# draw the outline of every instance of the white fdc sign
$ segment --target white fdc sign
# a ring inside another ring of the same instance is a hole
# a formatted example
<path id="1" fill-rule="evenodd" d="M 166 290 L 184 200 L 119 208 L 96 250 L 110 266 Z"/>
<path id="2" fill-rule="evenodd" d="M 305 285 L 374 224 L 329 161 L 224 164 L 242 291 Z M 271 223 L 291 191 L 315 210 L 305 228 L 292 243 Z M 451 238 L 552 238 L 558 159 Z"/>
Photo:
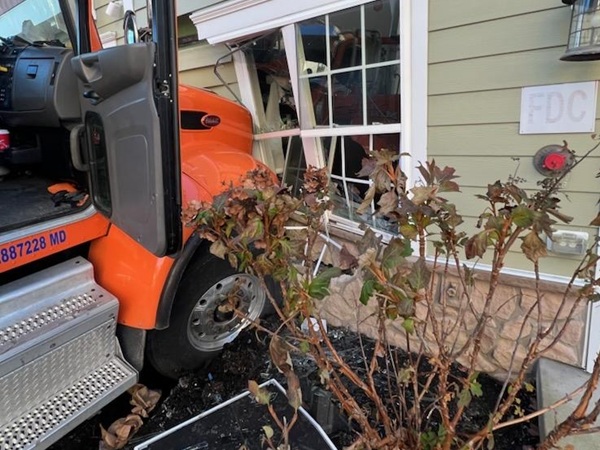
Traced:
<path id="1" fill-rule="evenodd" d="M 590 133 L 595 131 L 597 95 L 597 81 L 572 83 L 531 87 L 522 88 L 520 124 L 520 134 L 582 133 Z"/>

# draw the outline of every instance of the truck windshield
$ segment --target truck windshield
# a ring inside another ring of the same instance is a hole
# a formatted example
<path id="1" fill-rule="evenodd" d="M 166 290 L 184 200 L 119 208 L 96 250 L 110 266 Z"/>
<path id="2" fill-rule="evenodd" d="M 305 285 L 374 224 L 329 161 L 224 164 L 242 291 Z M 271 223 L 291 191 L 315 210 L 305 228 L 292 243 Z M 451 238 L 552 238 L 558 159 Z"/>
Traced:
<path id="1" fill-rule="evenodd" d="M 71 47 L 65 22 L 59 5 L 58 0 L 0 0 L 0 34 L 4 43 L 10 42 L 15 45 L 38 44 L 60 45 Z"/>

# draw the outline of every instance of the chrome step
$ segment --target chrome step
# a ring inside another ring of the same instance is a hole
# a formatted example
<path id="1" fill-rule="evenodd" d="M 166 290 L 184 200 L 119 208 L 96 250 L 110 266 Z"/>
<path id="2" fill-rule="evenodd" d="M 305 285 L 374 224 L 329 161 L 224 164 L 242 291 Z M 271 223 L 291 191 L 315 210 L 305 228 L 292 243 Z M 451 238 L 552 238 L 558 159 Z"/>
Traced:
<path id="1" fill-rule="evenodd" d="M 0 450 L 45 449 L 134 384 L 137 379 L 137 372 L 122 359 L 115 336 L 118 305 L 117 299 L 94 282 L 92 264 L 82 258 L 76 258 L 0 288 Z"/>

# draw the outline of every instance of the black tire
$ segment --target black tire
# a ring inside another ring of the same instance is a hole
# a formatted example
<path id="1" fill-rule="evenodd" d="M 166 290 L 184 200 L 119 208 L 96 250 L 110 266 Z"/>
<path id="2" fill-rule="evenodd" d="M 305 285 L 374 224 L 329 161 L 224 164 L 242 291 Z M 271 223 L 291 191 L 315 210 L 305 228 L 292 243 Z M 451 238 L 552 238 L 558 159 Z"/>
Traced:
<path id="1" fill-rule="evenodd" d="M 164 330 L 154 330 L 148 333 L 146 348 L 146 355 L 149 362 L 160 374 L 172 378 L 177 378 L 185 373 L 204 366 L 212 359 L 219 354 L 225 344 L 232 341 L 249 322 L 238 317 L 232 312 L 223 311 L 219 306 L 227 303 L 227 295 L 235 295 L 237 307 L 247 313 L 250 319 L 257 319 L 268 309 L 269 301 L 255 276 L 239 273 L 225 261 L 211 254 L 205 254 L 193 261 L 182 277 L 174 302 L 170 320 L 170 326 Z"/>

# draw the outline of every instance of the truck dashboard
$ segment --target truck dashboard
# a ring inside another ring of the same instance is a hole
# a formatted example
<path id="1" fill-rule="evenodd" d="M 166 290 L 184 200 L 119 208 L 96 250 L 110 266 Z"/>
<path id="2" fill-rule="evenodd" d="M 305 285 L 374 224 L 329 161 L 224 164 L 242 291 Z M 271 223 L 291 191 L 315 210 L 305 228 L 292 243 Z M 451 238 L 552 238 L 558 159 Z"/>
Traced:
<path id="1" fill-rule="evenodd" d="M 67 48 L 52 46 L 19 46 L 3 44 L 0 48 L 0 123 L 8 127 L 27 126 L 57 127 L 66 121 L 79 120 L 80 112 L 76 78 L 70 67 L 70 60 L 73 56 L 73 52 Z"/>
<path id="2" fill-rule="evenodd" d="M 39 42 L 33 43 L 17 37 L 8 38 L 2 37 L 0 47 L 0 128 L 8 139 L 0 150 L 0 202 L 3 206 L 3 213 L 0 219 L 0 234 L 46 219 L 73 212 L 77 209 L 66 203 L 56 203 L 48 189 L 56 183 L 66 181 L 78 189 L 87 183 L 85 174 L 75 170 L 71 162 L 70 145 L 71 130 L 81 121 L 81 112 L 78 83 L 70 63 L 74 52 L 57 41 L 51 43 Z"/>

